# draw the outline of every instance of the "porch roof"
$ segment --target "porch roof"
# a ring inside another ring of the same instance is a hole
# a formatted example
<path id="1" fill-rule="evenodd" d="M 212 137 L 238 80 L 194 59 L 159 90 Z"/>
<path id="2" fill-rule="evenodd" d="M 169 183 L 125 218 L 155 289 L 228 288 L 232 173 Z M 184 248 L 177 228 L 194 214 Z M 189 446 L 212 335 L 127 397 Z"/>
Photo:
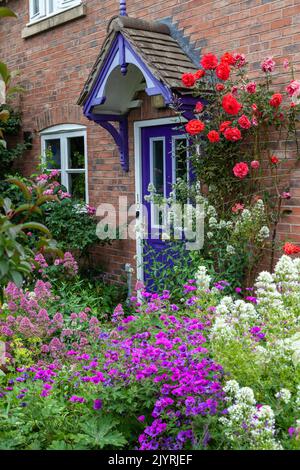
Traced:
<path id="1" fill-rule="evenodd" d="M 156 79 L 169 89 L 177 89 L 183 93 L 189 91 L 182 84 L 181 78 L 182 74 L 188 71 L 194 72 L 198 69 L 193 62 L 183 50 L 177 41 L 172 37 L 168 26 L 157 22 L 150 22 L 125 16 L 118 16 L 112 18 L 108 26 L 108 33 L 100 52 L 90 73 L 78 100 L 77 104 L 84 105 L 92 92 L 102 69 L 108 56 L 112 45 L 117 36 L 121 33 L 124 38 L 130 45 L 136 54 L 143 62 Z"/>

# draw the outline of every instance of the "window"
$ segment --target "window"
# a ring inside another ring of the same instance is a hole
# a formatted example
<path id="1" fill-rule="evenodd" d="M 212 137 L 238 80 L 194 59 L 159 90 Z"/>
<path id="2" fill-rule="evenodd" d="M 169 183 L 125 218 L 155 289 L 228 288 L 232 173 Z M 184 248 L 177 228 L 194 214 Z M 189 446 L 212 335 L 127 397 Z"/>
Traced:
<path id="1" fill-rule="evenodd" d="M 80 0 L 29 0 L 30 6 L 30 22 L 37 21 L 55 14 L 57 14 L 68 9 L 76 6 L 81 4 L 83 2 Z"/>
<path id="2" fill-rule="evenodd" d="M 61 175 L 61 182 L 72 196 L 74 198 L 80 201 L 88 202 L 87 179 L 87 155 L 86 132 L 86 128 L 82 126 L 65 124 L 65 125 L 56 126 L 47 129 L 41 133 L 42 154 L 48 170 L 57 169 Z"/>
<path id="3" fill-rule="evenodd" d="M 175 183 L 177 178 L 186 179 L 189 183 L 190 175 L 190 168 L 188 150 L 188 143 L 186 138 L 181 136 L 174 136 L 172 145 L 173 149 L 173 156 L 174 160 L 173 167 L 173 183 Z"/>

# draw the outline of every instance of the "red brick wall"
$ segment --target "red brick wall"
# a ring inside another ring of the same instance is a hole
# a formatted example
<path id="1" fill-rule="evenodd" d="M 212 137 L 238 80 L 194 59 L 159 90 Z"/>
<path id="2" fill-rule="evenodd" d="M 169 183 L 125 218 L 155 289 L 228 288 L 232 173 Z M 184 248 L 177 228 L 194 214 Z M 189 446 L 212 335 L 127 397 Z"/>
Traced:
<path id="1" fill-rule="evenodd" d="M 87 121 L 75 103 L 102 44 L 109 18 L 118 13 L 118 0 L 86 0 L 87 16 L 26 39 L 22 39 L 21 31 L 28 21 L 28 1 L 11 0 L 8 5 L 18 13 L 18 20 L 11 19 L 0 22 L 0 56 L 11 68 L 20 70 L 20 81 L 27 91 L 18 99 L 23 115 L 24 131 L 35 131 L 33 150 L 23 158 L 20 167 L 26 175 L 32 172 L 40 154 L 40 140 L 37 132 L 48 126 L 63 123 L 82 123 L 88 126 L 89 186 L 90 202 L 96 206 L 102 202 L 116 203 L 119 195 L 127 195 L 130 203 L 134 202 L 134 173 L 132 128 L 130 132 L 130 170 L 127 174 L 121 170 L 118 153 L 110 136 L 98 126 Z M 293 61 L 296 70 L 300 75 L 300 0 L 219 0 L 211 1 L 189 0 L 143 0 L 127 0 L 128 12 L 131 16 L 152 20 L 171 18 L 197 48 L 205 52 L 211 51 L 220 54 L 228 50 L 238 50 L 246 54 L 254 77 L 262 59 L 270 54 L 281 64 L 284 57 Z M 120 241 L 99 250 L 99 259 L 115 280 L 119 279 L 126 262 L 134 263 L 135 242 Z M 290 202 L 293 213 L 280 224 L 280 235 L 300 242 L 300 169 L 293 173 L 291 181 L 293 197 Z M 132 113 L 131 120 L 154 118 L 158 112 L 152 113 L 148 99 L 145 107 Z M 282 67 L 278 66 L 276 76 L 278 83 L 282 82 Z"/>

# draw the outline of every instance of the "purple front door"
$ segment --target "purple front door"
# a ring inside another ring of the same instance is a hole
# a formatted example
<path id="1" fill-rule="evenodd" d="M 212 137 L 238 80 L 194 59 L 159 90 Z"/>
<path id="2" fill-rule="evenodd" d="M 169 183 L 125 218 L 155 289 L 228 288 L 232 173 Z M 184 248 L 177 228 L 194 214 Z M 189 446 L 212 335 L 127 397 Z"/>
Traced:
<path id="1" fill-rule="evenodd" d="M 153 263 L 158 260 L 163 261 L 166 242 L 162 236 L 162 228 L 164 216 L 163 211 L 159 211 L 153 203 L 145 201 L 144 197 L 149 195 L 148 187 L 150 183 L 156 188 L 156 193 L 168 198 L 172 189 L 172 185 L 178 177 L 184 178 L 188 178 L 189 172 L 189 166 L 186 145 L 187 141 L 186 136 L 177 125 L 165 125 L 142 128 L 142 194 L 143 198 L 142 203 L 147 207 L 147 240 L 145 240 L 143 257 L 144 267 L 144 279 L 148 284 L 151 283 L 149 271 Z"/>

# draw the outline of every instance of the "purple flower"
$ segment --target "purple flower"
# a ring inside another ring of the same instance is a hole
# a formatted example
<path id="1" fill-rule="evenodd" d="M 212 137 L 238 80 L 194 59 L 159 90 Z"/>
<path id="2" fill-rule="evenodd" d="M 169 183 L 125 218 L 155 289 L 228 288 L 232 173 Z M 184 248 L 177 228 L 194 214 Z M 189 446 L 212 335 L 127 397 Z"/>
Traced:
<path id="1" fill-rule="evenodd" d="M 77 403 L 84 403 L 85 401 L 86 400 L 82 397 L 78 397 L 80 396 L 73 395 L 69 400 L 70 402 Z"/>
<path id="2" fill-rule="evenodd" d="M 294 436 L 296 433 L 296 428 L 292 427 L 291 426 L 288 430 L 289 435 L 290 437 L 294 437 Z"/>
<path id="3" fill-rule="evenodd" d="M 96 399 L 94 400 L 93 409 L 95 410 L 99 410 L 101 409 L 103 404 L 101 399 Z"/>

